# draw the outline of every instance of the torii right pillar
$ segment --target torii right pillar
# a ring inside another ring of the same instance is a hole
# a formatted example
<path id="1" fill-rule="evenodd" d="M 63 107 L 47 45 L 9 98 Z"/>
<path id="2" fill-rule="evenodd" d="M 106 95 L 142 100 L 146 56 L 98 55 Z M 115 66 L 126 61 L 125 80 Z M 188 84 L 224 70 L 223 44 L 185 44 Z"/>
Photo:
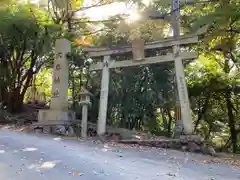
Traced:
<path id="1" fill-rule="evenodd" d="M 180 128 L 180 135 L 183 131 L 185 133 L 183 134 L 189 135 L 193 134 L 193 129 L 190 105 L 189 100 L 187 87 L 185 79 L 184 68 L 182 60 L 180 56 L 179 55 L 179 46 L 174 46 L 173 51 L 174 51 L 175 59 L 174 61 L 175 65 L 176 78 L 178 94 L 179 99 L 180 103 L 180 109 L 179 109 L 175 112 L 177 113 L 176 120 L 179 121 L 180 124 L 178 124 L 181 128 L 182 125 L 184 129 Z M 175 123 L 177 124 L 179 122 L 177 122 Z M 181 120 L 178 119 L 181 118 Z"/>
<path id="2" fill-rule="evenodd" d="M 181 135 L 184 131 L 184 134 L 189 135 L 193 134 L 193 129 L 191 113 L 190 105 L 189 100 L 187 87 L 185 79 L 184 68 L 182 60 L 180 56 L 179 55 L 180 51 L 180 47 L 179 45 L 175 45 L 174 47 L 173 45 L 173 52 L 175 60 L 174 59 L 176 77 L 177 89 L 176 95 L 178 95 L 177 101 L 176 103 L 177 107 L 175 113 L 176 118 L 175 127 L 175 134 L 174 132 L 175 137 Z M 179 0 L 172 0 L 173 21 L 172 24 L 174 37 L 178 37 L 180 34 L 180 4 Z"/>

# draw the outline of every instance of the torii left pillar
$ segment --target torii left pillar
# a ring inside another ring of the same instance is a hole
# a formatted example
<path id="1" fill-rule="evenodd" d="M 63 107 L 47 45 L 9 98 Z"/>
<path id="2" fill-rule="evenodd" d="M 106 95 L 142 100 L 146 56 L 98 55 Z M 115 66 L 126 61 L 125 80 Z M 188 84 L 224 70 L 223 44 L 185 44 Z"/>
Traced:
<path id="1" fill-rule="evenodd" d="M 104 56 L 104 65 L 102 69 L 101 89 L 100 98 L 99 113 L 98 120 L 97 131 L 98 135 L 102 135 L 105 134 L 106 130 L 106 123 L 107 115 L 108 99 L 109 87 L 110 69 L 109 71 L 110 56 Z"/>

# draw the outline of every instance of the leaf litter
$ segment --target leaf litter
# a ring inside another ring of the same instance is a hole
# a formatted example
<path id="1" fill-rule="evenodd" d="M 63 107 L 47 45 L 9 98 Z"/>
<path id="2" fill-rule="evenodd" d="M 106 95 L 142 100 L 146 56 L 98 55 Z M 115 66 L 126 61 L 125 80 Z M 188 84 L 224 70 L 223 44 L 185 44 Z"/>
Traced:
<path id="1" fill-rule="evenodd" d="M 240 168 L 240 162 L 239 160 L 235 160 L 230 158 L 223 158 L 225 159 L 218 158 L 220 159 L 214 158 L 216 159 L 204 160 L 196 161 L 204 164 L 225 164 L 233 166 L 238 167 Z"/>

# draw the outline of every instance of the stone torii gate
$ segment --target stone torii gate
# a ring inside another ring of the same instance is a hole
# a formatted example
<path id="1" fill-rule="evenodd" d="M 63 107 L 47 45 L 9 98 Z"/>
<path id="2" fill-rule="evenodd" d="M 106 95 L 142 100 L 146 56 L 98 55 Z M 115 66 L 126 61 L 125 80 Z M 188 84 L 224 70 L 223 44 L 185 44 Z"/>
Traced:
<path id="1" fill-rule="evenodd" d="M 186 46 L 192 44 L 197 44 L 199 40 L 199 36 L 206 32 L 206 27 L 200 29 L 194 33 L 176 37 L 172 37 L 164 39 L 160 41 L 152 42 L 144 44 L 143 40 L 137 40 L 131 45 L 116 46 L 118 48 L 100 47 L 83 47 L 83 51 L 88 52 L 90 57 L 103 57 L 103 62 L 98 62 L 90 66 L 90 71 L 102 70 L 101 89 L 99 109 L 97 134 L 100 135 L 104 134 L 106 131 L 107 107 L 108 105 L 109 81 L 110 77 L 110 69 L 113 68 L 136 66 L 159 63 L 175 61 L 175 65 L 177 81 L 177 85 L 179 96 L 181 108 L 181 115 L 183 122 L 183 126 L 185 134 L 192 134 L 193 132 L 191 113 L 189 102 L 188 93 L 183 70 L 182 60 L 187 60 L 194 59 L 198 58 L 198 52 L 180 52 L 179 48 L 176 50 L 175 46 Z M 158 48 L 173 48 L 173 52 L 166 55 L 150 57 L 145 58 L 144 54 L 144 50 L 155 49 Z M 129 52 L 133 52 L 133 60 L 115 61 L 111 59 L 111 55 L 123 54 Z"/>

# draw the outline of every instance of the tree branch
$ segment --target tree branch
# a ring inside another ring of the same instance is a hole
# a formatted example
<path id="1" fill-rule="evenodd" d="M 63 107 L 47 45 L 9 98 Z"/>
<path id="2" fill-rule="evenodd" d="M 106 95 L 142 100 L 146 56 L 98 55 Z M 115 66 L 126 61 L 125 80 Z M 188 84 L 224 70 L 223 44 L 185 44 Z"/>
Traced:
<path id="1" fill-rule="evenodd" d="M 89 9 L 103 6 L 112 4 L 114 3 L 110 3 L 106 2 L 102 4 L 100 0 L 99 2 L 93 5 L 89 6 L 83 7 L 77 10 L 72 10 L 72 12 L 77 13 L 75 12 L 83 11 Z"/>

